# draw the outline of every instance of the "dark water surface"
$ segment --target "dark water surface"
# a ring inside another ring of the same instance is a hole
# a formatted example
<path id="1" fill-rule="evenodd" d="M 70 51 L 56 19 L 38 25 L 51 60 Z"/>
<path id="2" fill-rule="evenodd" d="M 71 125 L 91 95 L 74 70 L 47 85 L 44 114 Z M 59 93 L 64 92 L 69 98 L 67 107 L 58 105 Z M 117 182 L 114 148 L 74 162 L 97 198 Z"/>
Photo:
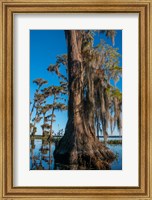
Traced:
<path id="1" fill-rule="evenodd" d="M 30 149 L 30 170 L 53 170 L 55 165 L 53 155 L 53 153 L 55 149 L 55 145 L 54 143 L 50 144 L 46 141 L 39 139 L 34 139 L 36 140 L 31 140 Z M 108 147 L 116 154 L 116 158 L 111 164 L 111 170 L 121 170 L 122 168 L 122 144 L 107 144 Z M 113 137 L 112 140 L 114 139 Z M 116 137 L 115 139 L 117 139 Z M 102 140 L 101 138 L 100 140 Z"/>

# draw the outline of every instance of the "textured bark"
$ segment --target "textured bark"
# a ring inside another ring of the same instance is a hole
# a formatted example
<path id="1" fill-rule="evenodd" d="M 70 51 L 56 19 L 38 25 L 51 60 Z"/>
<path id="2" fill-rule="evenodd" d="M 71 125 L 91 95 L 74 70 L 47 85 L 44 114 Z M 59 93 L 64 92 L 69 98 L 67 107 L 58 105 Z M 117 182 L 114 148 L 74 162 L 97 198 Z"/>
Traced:
<path id="1" fill-rule="evenodd" d="M 86 97 L 86 101 L 84 101 L 84 78 L 85 68 L 82 62 L 81 51 L 82 39 L 81 32 L 72 30 L 73 31 L 66 31 L 66 35 L 68 44 L 68 63 L 69 85 L 69 91 L 68 114 L 68 120 L 63 138 L 60 141 L 54 153 L 56 163 L 60 163 L 69 165 L 69 169 L 110 169 L 109 161 L 114 159 L 114 154 L 105 146 L 100 142 L 95 135 L 94 120 L 94 102 L 93 96 L 94 90 L 93 86 L 92 81 L 88 81 L 88 93 Z"/>

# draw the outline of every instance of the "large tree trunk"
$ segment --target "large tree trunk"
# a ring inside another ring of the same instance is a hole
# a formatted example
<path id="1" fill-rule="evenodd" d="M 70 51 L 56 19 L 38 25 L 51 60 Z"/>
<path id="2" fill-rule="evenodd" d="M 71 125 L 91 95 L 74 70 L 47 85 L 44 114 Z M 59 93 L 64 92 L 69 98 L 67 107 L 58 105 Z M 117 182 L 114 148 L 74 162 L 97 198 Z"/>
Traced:
<path id="1" fill-rule="evenodd" d="M 82 38 L 81 32 L 73 30 L 71 31 L 66 31 L 66 33 L 68 44 L 68 63 L 69 85 L 69 91 L 68 114 L 68 120 L 63 138 L 60 141 L 54 153 L 55 161 L 56 163 L 60 163 L 69 165 L 69 169 L 109 169 L 109 161 L 114 159 L 114 154 L 106 147 L 99 141 L 95 135 L 94 122 L 93 116 L 94 112 L 93 110 L 89 111 L 88 106 L 84 102 L 84 77 L 85 69 L 82 62 L 81 52 Z M 92 103 L 93 99 L 92 98 L 93 88 L 90 84 L 88 87 L 88 92 L 90 89 L 90 95 L 87 99 Z M 90 105 L 92 109 L 94 104 Z M 88 108 L 88 113 L 86 112 Z"/>

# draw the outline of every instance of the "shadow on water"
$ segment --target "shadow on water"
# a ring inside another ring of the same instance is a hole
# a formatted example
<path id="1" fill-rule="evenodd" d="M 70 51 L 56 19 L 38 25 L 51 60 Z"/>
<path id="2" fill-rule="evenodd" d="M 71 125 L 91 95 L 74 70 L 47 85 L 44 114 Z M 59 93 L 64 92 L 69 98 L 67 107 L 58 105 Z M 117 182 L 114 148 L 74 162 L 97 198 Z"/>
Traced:
<path id="1" fill-rule="evenodd" d="M 73 170 L 77 168 L 76 166 L 72 166 L 62 165 L 54 162 L 53 151 L 54 153 L 55 147 L 55 143 L 53 142 L 48 142 L 47 140 L 39 139 L 32 139 L 30 142 L 30 170 L 66 170 L 73 169 Z M 107 145 L 107 147 L 111 149 L 115 154 L 116 155 L 116 159 L 110 164 L 111 168 L 111 170 L 122 170 L 122 144 L 118 142 L 115 144 L 112 143 L 114 142 L 109 142 Z M 100 139 L 101 141 L 103 140 L 101 139 Z M 84 170 L 83 167 L 82 170 Z M 90 170 L 92 170 L 91 167 Z"/>

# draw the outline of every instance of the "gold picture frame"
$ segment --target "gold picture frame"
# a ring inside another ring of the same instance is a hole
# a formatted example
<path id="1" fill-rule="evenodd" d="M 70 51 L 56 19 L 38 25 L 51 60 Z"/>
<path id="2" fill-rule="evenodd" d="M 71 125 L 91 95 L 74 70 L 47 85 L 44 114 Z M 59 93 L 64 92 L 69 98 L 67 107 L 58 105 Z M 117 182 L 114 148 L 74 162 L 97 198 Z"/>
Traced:
<path id="1" fill-rule="evenodd" d="M 152 137 L 151 133 L 152 123 L 151 105 L 152 95 L 152 51 L 152 25 L 151 21 L 152 15 L 152 0 L 89 0 L 85 1 L 81 0 L 73 0 L 72 2 L 69 0 L 22 0 L 0 0 L 0 17 L 1 21 L 0 26 L 0 95 L 0 126 L 1 130 L 0 139 L 0 186 L 0 199 L 14 200 L 21 199 L 61 199 L 85 199 L 89 200 L 96 199 L 114 199 L 112 200 L 119 199 L 131 200 L 135 199 L 148 200 L 152 199 Z M 14 13 L 139 13 L 139 187 L 13 187 L 13 17 Z"/>

